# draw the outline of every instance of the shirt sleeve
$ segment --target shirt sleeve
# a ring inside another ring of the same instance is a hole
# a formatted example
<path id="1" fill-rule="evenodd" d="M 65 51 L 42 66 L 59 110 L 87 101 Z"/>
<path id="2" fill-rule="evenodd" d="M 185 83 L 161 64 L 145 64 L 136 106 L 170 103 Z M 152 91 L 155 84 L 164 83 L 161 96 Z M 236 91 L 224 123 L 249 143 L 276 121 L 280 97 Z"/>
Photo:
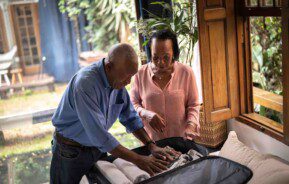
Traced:
<path id="1" fill-rule="evenodd" d="M 130 93 L 131 101 L 135 109 L 141 118 L 146 119 L 147 115 L 148 116 L 152 117 L 155 113 L 150 111 L 146 109 L 142 106 L 142 101 L 140 93 L 140 86 L 139 79 L 138 75 L 135 75 L 134 78 L 133 83 L 132 81 L 131 89 Z"/>
<path id="2" fill-rule="evenodd" d="M 191 74 L 189 78 L 188 85 L 188 98 L 186 107 L 187 117 L 187 122 L 191 122 L 195 123 L 200 126 L 199 119 L 199 113 L 200 105 L 199 101 L 198 90 L 196 82 L 196 79 L 193 71 L 191 71 Z"/>
<path id="3" fill-rule="evenodd" d="M 124 89 L 124 93 L 125 105 L 122 110 L 120 114 L 119 119 L 121 123 L 121 124 L 125 126 L 128 133 L 134 132 L 135 131 L 139 129 L 144 127 L 144 126 L 141 119 L 136 111 L 133 106 L 128 93 L 126 89 Z"/>
<path id="4" fill-rule="evenodd" d="M 104 114 L 100 111 L 99 105 L 97 101 L 96 95 L 92 95 L 95 93 L 90 93 L 88 94 L 86 90 L 84 90 L 78 89 L 74 91 L 75 109 L 80 120 L 88 137 L 93 145 L 103 152 L 109 152 L 119 145 L 119 142 L 105 129 L 105 125 L 106 121 Z"/>

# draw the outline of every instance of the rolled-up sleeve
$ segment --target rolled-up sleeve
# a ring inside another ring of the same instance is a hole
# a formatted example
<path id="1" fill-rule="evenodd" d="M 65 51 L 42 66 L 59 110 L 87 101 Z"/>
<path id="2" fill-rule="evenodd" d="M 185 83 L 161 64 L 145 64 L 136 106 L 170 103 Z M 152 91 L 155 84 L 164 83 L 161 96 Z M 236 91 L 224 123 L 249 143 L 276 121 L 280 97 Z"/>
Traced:
<path id="1" fill-rule="evenodd" d="M 119 119 L 121 123 L 121 124 L 125 126 L 128 133 L 134 132 L 135 131 L 139 129 L 144 127 L 144 126 L 141 119 L 135 109 L 130 100 L 129 94 L 128 94 L 127 90 L 124 90 L 124 93 L 125 105 L 122 110 L 120 114 Z"/>
<path id="2" fill-rule="evenodd" d="M 132 87 L 130 93 L 131 101 L 135 109 L 141 118 L 146 119 L 146 115 L 154 113 L 146 109 L 142 106 L 142 100 L 140 96 L 140 87 L 138 74 L 134 76 L 134 79 L 131 86 Z"/>
<path id="3" fill-rule="evenodd" d="M 93 145 L 103 152 L 109 152 L 119 145 L 120 143 L 105 129 L 105 125 L 106 121 L 104 114 L 101 111 L 98 104 L 96 96 L 91 95 L 92 93 L 87 94 L 84 90 L 79 89 L 75 91 L 74 90 L 75 109 L 77 113 L 81 123 L 88 137 Z"/>

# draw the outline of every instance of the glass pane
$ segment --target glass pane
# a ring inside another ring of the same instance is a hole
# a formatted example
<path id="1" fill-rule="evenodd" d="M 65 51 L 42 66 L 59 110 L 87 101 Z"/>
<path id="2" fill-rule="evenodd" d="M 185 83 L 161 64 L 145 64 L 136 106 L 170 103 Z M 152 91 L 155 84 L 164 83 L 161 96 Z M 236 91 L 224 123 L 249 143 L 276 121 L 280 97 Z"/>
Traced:
<path id="1" fill-rule="evenodd" d="M 19 26 L 25 26 L 25 19 L 23 18 L 18 18 L 19 24 Z"/>
<path id="2" fill-rule="evenodd" d="M 4 52 L 4 46 L 2 34 L 1 29 L 0 30 L 0 54 L 3 54 Z"/>
<path id="3" fill-rule="evenodd" d="M 22 8 L 20 7 L 18 7 L 17 6 L 16 11 L 17 16 L 20 16 L 24 14 Z"/>
<path id="4" fill-rule="evenodd" d="M 31 37 L 30 40 L 30 45 L 36 45 L 36 38 L 35 37 Z"/>
<path id="5" fill-rule="evenodd" d="M 30 54 L 29 49 L 25 48 L 27 49 L 23 49 L 25 57 L 26 56 L 28 55 L 29 57 Z"/>
<path id="6" fill-rule="evenodd" d="M 34 58 L 33 63 L 34 64 L 39 64 L 39 58 Z"/>
<path id="7" fill-rule="evenodd" d="M 32 52 L 33 56 L 38 56 L 38 51 L 36 47 L 34 47 L 33 49 L 32 47 Z"/>
<path id="8" fill-rule="evenodd" d="M 275 0 L 275 4 L 277 7 L 281 7 L 281 0 Z"/>
<path id="9" fill-rule="evenodd" d="M 265 0 L 265 4 L 262 6 L 273 6 L 273 0 Z"/>
<path id="10" fill-rule="evenodd" d="M 23 38 L 22 41 L 22 47 L 25 48 L 29 48 L 28 42 L 26 38 Z"/>
<path id="11" fill-rule="evenodd" d="M 257 6 L 258 4 L 258 0 L 249 0 L 248 4 L 247 2 L 248 6 Z"/>
<path id="12" fill-rule="evenodd" d="M 29 35 L 34 35 L 34 29 L 31 25 L 30 27 L 29 25 L 28 30 Z"/>
<path id="13" fill-rule="evenodd" d="M 25 65 L 32 65 L 32 61 L 30 56 L 24 56 L 24 59 Z"/>
<path id="14" fill-rule="evenodd" d="M 282 65 L 282 51 L 281 28 L 281 17 L 250 17 L 251 42 L 252 64 L 253 90 L 254 104 L 254 108 L 255 112 L 265 117 L 275 121 L 283 125 L 283 102 Z"/>
<path id="15" fill-rule="evenodd" d="M 33 22 L 32 17 L 28 17 L 30 18 L 27 18 L 27 24 L 28 26 L 33 25 Z"/>
<path id="16" fill-rule="evenodd" d="M 4 42 L 0 41 L 0 54 L 3 54 L 4 52 L 3 43 Z"/>
<path id="17" fill-rule="evenodd" d="M 26 31 L 26 29 L 24 28 L 20 28 L 20 33 L 22 38 L 27 36 Z"/>
<path id="18" fill-rule="evenodd" d="M 25 9 L 25 14 L 27 15 L 31 15 L 31 11 L 29 6 L 26 6 Z"/>

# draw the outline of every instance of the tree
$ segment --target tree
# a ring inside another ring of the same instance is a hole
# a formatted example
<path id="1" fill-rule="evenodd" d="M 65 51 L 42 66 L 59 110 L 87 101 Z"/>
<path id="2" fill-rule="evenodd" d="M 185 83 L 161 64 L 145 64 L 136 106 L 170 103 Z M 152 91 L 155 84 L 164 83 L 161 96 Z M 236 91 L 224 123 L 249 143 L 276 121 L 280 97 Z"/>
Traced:
<path id="1" fill-rule="evenodd" d="M 130 26 L 133 25 L 129 23 L 133 22 L 134 14 L 132 0 L 60 0 L 59 5 L 60 11 L 63 13 L 67 13 L 70 18 L 74 19 L 82 12 L 85 14 L 88 21 L 88 26 L 86 27 L 87 35 L 87 40 L 92 43 L 94 47 L 102 49 L 108 49 L 108 46 L 116 42 L 129 42 L 129 38 L 131 35 Z"/>

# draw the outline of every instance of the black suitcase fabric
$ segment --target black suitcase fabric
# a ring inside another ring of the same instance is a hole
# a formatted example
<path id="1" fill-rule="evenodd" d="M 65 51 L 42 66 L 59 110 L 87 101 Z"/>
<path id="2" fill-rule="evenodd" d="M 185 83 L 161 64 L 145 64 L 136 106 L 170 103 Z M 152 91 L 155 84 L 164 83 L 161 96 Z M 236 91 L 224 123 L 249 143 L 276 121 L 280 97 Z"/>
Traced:
<path id="1" fill-rule="evenodd" d="M 145 181 L 141 182 L 141 184 L 240 184 L 247 183 L 251 179 L 252 175 L 251 170 L 244 166 L 237 163 L 221 157 L 213 156 L 207 156 L 191 162 L 185 165 L 180 167 L 161 174 L 151 178 Z"/>
<path id="2" fill-rule="evenodd" d="M 214 184 L 218 183 L 225 184 L 240 184 L 248 182 L 252 176 L 252 171 L 247 167 L 227 159 L 221 157 L 213 156 L 207 156 L 210 151 L 209 149 L 192 141 L 186 140 L 182 138 L 179 137 L 169 138 L 157 141 L 157 145 L 161 147 L 169 146 L 180 152 L 185 153 L 192 149 L 193 149 L 205 156 L 192 162 L 185 165 L 166 172 L 153 177 L 144 181 L 140 184 L 206 184 Z M 88 177 L 90 183 L 111 184 L 102 174 L 99 170 L 95 167 Z M 132 150 L 137 153 L 143 155 L 150 155 L 150 151 L 144 146 Z M 111 162 L 115 159 L 113 156 L 104 156 L 100 159 Z"/>

